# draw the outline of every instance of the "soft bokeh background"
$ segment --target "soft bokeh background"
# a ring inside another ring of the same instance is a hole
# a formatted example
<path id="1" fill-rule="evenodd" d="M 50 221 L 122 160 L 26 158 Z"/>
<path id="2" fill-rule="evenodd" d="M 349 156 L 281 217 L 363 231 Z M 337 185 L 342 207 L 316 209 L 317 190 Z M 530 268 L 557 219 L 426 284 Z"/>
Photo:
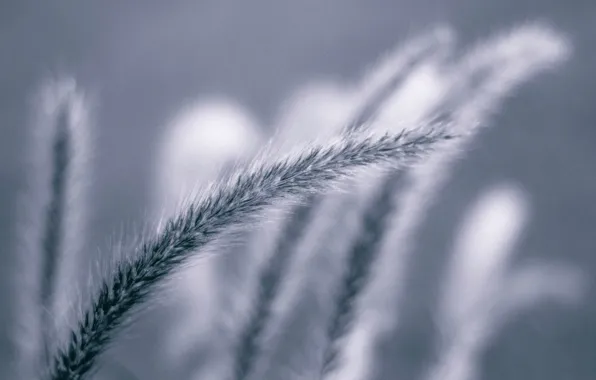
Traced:
<path id="1" fill-rule="evenodd" d="M 13 250 L 17 194 L 23 186 L 23 158 L 31 94 L 46 75 L 58 72 L 71 73 L 96 96 L 94 154 L 89 257 L 107 252 L 110 240 L 125 225 L 140 225 L 146 216 L 151 192 L 154 156 L 165 124 L 185 101 L 203 96 L 220 95 L 231 97 L 251 110 L 264 130 L 268 130 L 281 102 L 303 83 L 326 77 L 342 83 L 355 79 L 375 59 L 398 42 L 438 24 L 452 24 L 462 45 L 525 20 L 544 20 L 569 36 L 574 46 L 573 58 L 559 69 L 521 87 L 493 119 L 494 127 L 482 134 L 474 148 L 460 164 L 420 235 L 408 296 L 402 306 L 404 325 L 396 336 L 387 339 L 379 379 L 415 378 L 432 352 L 431 315 L 436 289 L 434 280 L 444 264 L 441 254 L 451 243 L 455 224 L 469 202 L 488 186 L 505 179 L 517 182 L 531 195 L 532 217 L 519 251 L 524 258 L 549 257 L 578 264 L 591 275 L 596 273 L 596 242 L 593 232 L 596 221 L 596 107 L 596 49 L 596 3 L 592 1 L 518 0 L 479 1 L 473 0 L 357 0 L 303 1 L 256 0 L 248 2 L 223 0 L 191 1 L 96 2 L 11 0 L 0 3 L 0 241 L 4 241 L 0 256 Z M 593 379 L 596 374 L 596 298 L 591 287 L 580 309 L 549 308 L 508 326 L 489 350 L 483 372 L 485 379 Z M 145 360 L 160 342 L 153 340 L 148 330 L 127 353 L 140 378 L 160 378 L 159 362 Z M 9 355 L 7 323 L 11 296 L 2 283 L 0 297 L 0 379 L 9 375 L 4 359 Z"/>

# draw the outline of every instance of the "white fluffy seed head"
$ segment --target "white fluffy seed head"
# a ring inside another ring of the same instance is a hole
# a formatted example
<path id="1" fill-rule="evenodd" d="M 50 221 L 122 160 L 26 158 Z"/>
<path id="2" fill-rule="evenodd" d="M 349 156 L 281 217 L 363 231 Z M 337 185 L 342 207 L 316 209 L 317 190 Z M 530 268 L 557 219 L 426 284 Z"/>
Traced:
<path id="1" fill-rule="evenodd" d="M 457 331 L 475 318 L 483 318 L 475 314 L 490 308 L 496 297 L 496 293 L 501 286 L 518 237 L 526 222 L 528 210 L 525 194 L 514 185 L 503 184 L 486 191 L 467 214 L 456 239 L 451 260 L 447 274 L 440 312 L 441 317 L 446 324 L 445 331 Z"/>

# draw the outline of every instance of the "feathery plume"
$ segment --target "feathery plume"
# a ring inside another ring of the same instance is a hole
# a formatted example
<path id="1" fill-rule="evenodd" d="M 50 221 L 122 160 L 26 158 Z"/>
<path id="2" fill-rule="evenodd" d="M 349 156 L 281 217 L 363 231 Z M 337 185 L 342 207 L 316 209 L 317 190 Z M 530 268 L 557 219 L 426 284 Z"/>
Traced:
<path id="1" fill-rule="evenodd" d="M 94 366 L 97 356 L 104 351 L 125 318 L 129 316 L 133 308 L 144 302 L 158 284 L 188 261 L 192 253 L 217 239 L 218 235 L 230 228 L 244 226 L 268 205 L 279 199 L 289 197 L 299 197 L 314 191 L 320 191 L 359 168 L 382 163 L 392 163 L 398 166 L 413 164 L 437 145 L 453 137 L 443 128 L 436 128 L 427 133 L 403 132 L 396 135 L 370 136 L 355 136 L 340 139 L 326 146 L 314 146 L 303 152 L 272 163 L 258 163 L 213 187 L 202 197 L 190 202 L 184 212 L 169 220 L 157 237 L 147 241 L 140 246 L 137 258 L 119 263 L 115 269 L 113 277 L 102 284 L 98 293 L 72 333 L 70 342 L 57 352 L 49 370 L 48 377 L 53 380 L 81 380 Z"/>

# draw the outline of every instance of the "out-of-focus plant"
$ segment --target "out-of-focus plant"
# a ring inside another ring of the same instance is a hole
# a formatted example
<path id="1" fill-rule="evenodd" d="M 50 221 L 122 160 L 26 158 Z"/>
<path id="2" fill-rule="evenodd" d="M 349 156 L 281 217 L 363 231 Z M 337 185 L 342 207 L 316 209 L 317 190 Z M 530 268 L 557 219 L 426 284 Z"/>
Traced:
<path id="1" fill-rule="evenodd" d="M 167 126 L 162 148 L 156 156 L 153 216 L 157 227 L 129 253 L 118 257 L 92 289 L 88 304 L 77 299 L 68 284 L 74 277 L 77 250 L 86 232 L 73 216 L 81 211 L 79 180 L 88 172 L 83 162 L 89 119 L 87 102 L 70 78 L 45 85 L 35 127 L 32 193 L 24 202 L 29 211 L 20 236 L 15 289 L 21 295 L 15 309 L 18 379 L 75 380 L 89 378 L 98 368 L 99 358 L 133 318 L 165 288 L 177 292 L 177 319 L 163 329 L 163 354 L 185 379 L 366 379 L 375 375 L 376 352 L 382 336 L 394 330 L 399 322 L 399 300 L 416 232 L 457 160 L 514 88 L 569 57 L 570 43 L 548 26 L 528 23 L 480 43 L 459 57 L 455 54 L 455 33 L 443 26 L 397 47 L 352 84 L 313 83 L 296 92 L 281 108 L 271 139 L 264 143 L 264 130 L 239 104 L 223 99 L 187 105 Z M 438 306 L 437 327 L 441 335 L 438 359 L 425 375 L 429 380 L 478 378 L 479 359 L 489 339 L 512 317 L 544 299 L 575 303 L 585 287 L 581 272 L 563 264 L 543 263 L 517 269 L 510 262 L 515 242 L 527 218 L 528 200 L 512 185 L 501 185 L 487 191 L 465 219 L 455 243 Z M 196 361 L 197 346 L 207 360 Z M 293 330 L 295 324 L 307 325 L 307 329 Z M 554 287 L 548 276 L 559 279 Z"/>

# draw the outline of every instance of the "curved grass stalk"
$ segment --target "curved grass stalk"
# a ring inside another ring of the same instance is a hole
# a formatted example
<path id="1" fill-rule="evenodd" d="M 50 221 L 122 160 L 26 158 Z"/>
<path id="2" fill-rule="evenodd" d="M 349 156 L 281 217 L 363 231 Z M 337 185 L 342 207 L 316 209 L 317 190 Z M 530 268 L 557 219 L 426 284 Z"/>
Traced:
<path id="1" fill-rule="evenodd" d="M 326 146 L 314 146 L 309 149 L 281 160 L 269 163 L 261 161 L 227 180 L 213 186 L 202 197 L 190 202 L 184 212 L 169 220 L 158 236 L 143 243 L 139 248 L 137 258 L 118 263 L 111 277 L 102 284 L 98 293 L 72 332 L 70 341 L 56 353 L 46 377 L 53 380 L 81 380 L 94 368 L 97 358 L 114 338 L 115 334 L 135 307 L 147 301 L 157 285 L 189 260 L 192 253 L 217 239 L 218 235 L 231 228 L 245 226 L 267 206 L 282 198 L 297 197 L 326 188 L 333 182 L 351 174 L 355 169 L 382 163 L 392 163 L 398 166 L 412 164 L 442 142 L 454 138 L 442 128 L 435 128 L 428 132 L 403 132 L 396 135 L 384 135 L 380 137 L 356 136 L 340 139 Z"/>

